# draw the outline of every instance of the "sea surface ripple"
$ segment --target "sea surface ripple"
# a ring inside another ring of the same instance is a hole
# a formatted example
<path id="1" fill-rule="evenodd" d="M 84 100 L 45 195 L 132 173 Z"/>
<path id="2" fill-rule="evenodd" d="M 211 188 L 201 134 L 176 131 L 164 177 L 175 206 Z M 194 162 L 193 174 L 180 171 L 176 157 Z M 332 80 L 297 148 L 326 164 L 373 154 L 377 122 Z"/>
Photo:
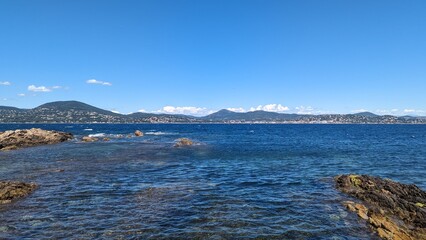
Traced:
<path id="1" fill-rule="evenodd" d="M 426 190 L 426 125 L 244 125 L 126 124 L 120 125 L 98 124 L 69 124 L 33 125 L 1 124 L 0 130 L 36 127 L 72 132 L 77 139 L 90 134 L 111 138 L 110 142 L 83 143 L 77 140 L 55 145 L 35 147 L 13 151 L 0 152 L 0 180 L 17 180 L 37 183 L 40 187 L 27 198 L 5 205 L 0 205 L 0 239 L 64 239 L 295 239 L 378 239 L 357 216 L 346 211 L 340 202 L 349 198 L 334 189 L 333 176 L 346 173 L 369 174 L 388 178 L 405 183 L 413 183 Z M 181 137 L 188 137 L 200 144 L 185 148 L 173 148 L 174 140 Z M 144 137 L 132 137 L 132 133 L 138 129 L 146 133 Z"/>

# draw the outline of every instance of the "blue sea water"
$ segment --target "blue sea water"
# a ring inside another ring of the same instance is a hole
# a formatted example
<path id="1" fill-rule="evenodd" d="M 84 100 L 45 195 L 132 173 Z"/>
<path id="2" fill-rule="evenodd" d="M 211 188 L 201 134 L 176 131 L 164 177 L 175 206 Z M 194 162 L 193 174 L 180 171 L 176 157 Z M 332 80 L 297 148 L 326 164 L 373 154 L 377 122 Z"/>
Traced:
<path id="1" fill-rule="evenodd" d="M 378 239 L 365 223 L 341 206 L 341 201 L 350 199 L 334 189 L 333 176 L 350 173 L 375 175 L 426 188 L 426 125 L 207 125 L 163 124 L 128 125 L 88 124 L 14 125 L 2 124 L 0 130 L 36 127 L 71 132 L 76 135 L 76 140 L 55 145 L 34 147 L 14 151 L 0 152 L 0 180 L 15 180 L 38 183 L 39 188 L 28 197 L 0 207 L 0 239 L 251 239 Z M 192 139 L 198 144 L 185 148 L 173 148 L 175 138 L 187 137 Z M 82 143 L 79 139 L 88 134 L 112 138 L 109 142 Z M 146 134 L 142 137 L 133 137 L 132 133 L 138 129 Z"/>

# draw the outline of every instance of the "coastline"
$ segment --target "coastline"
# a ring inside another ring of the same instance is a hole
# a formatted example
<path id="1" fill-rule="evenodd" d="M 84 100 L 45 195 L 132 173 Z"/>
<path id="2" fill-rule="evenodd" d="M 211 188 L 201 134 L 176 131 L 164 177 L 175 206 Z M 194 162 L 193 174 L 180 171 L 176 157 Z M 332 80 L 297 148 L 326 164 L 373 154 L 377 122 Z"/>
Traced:
<path id="1" fill-rule="evenodd" d="M 92 125 L 90 124 L 97 125 L 148 125 L 152 124 L 165 125 L 171 124 L 169 125 L 426 125 L 426 122 L 422 123 L 343 123 L 345 122 L 339 123 L 329 123 L 315 122 L 309 123 L 287 122 L 243 122 L 239 123 L 231 122 L 145 122 L 133 123 L 135 122 L 127 123 L 105 122 L 74 122 L 70 123 L 64 122 L 22 122 L 24 123 L 18 122 L 0 122 L 0 125 L 5 125 L 9 124 L 14 125 L 48 125 L 52 124 L 73 125 L 80 125 L 85 124 Z"/>

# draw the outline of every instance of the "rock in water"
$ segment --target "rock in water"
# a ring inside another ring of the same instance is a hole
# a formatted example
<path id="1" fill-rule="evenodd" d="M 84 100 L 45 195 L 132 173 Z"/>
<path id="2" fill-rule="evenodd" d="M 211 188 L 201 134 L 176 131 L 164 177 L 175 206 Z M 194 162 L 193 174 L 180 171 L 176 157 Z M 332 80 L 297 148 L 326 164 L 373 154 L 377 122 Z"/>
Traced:
<path id="1" fill-rule="evenodd" d="M 426 192 L 414 185 L 408 185 L 395 182 L 387 179 L 383 179 L 366 175 L 342 175 L 335 177 L 336 187 L 343 192 L 362 201 L 361 203 L 357 203 L 349 201 L 343 202 L 349 210 L 357 213 L 359 217 L 365 219 L 377 232 L 382 239 L 397 240 L 395 239 L 408 240 L 426 239 Z"/>
<path id="2" fill-rule="evenodd" d="M 26 196 L 36 189 L 37 185 L 33 183 L 16 182 L 10 181 L 0 181 L 0 204 L 10 203 L 12 200 Z"/>
<path id="3" fill-rule="evenodd" d="M 83 143 L 84 142 L 95 142 L 99 140 L 99 139 L 95 137 L 85 136 L 82 138 Z"/>
<path id="4" fill-rule="evenodd" d="M 134 133 L 135 136 L 140 137 L 144 135 L 143 132 L 139 131 L 141 130 L 136 130 Z"/>
<path id="5" fill-rule="evenodd" d="M 180 138 L 178 139 L 177 139 L 175 144 L 174 147 L 178 147 L 189 146 L 193 145 L 193 144 L 192 140 L 191 140 L 187 138 Z"/>
<path id="6" fill-rule="evenodd" d="M 39 145 L 54 144 L 66 141 L 72 139 L 73 135 L 70 133 L 55 131 L 43 130 L 39 128 L 31 128 L 33 129 L 15 130 L 6 131 L 0 133 L 0 150 L 11 150 L 26 147 L 36 146 Z"/>

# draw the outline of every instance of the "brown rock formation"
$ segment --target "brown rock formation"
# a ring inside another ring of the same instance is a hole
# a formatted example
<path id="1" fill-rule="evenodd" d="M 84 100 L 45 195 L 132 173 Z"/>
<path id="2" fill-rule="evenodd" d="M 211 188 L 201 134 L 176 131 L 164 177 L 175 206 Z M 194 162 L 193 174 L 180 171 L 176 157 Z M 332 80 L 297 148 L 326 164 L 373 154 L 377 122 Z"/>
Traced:
<path id="1" fill-rule="evenodd" d="M 0 150 L 11 150 L 26 147 L 36 146 L 39 145 L 54 144 L 66 141 L 72 139 L 73 135 L 69 133 L 54 131 L 44 130 L 37 128 L 30 129 L 19 130 L 13 130 L 2 132 L 0 132 Z"/>
<path id="2" fill-rule="evenodd" d="M 85 136 L 83 138 L 82 136 L 82 141 L 85 142 L 95 142 L 99 140 L 99 139 L 95 137 Z"/>
<path id="3" fill-rule="evenodd" d="M 395 240 L 399 239 L 404 240 L 409 240 L 426 239 L 426 192 L 414 185 L 408 185 L 395 182 L 390 180 L 364 175 L 342 175 L 335 178 L 337 189 L 345 193 L 362 201 L 362 203 L 357 203 L 350 201 L 344 202 L 344 205 L 350 210 L 357 213 L 359 217 L 363 218 L 369 223 L 372 228 L 376 230 L 379 236 L 384 239 Z"/>
<path id="4" fill-rule="evenodd" d="M 9 181 L 0 181 L 0 204 L 10 203 L 13 200 L 26 196 L 36 189 L 36 184 L 32 183 L 17 182 Z"/>
<path id="5" fill-rule="evenodd" d="M 178 147 L 189 146 L 193 145 L 193 144 L 192 140 L 191 140 L 187 138 L 180 138 L 178 139 L 177 139 L 175 144 L 174 147 Z"/>
<path id="6" fill-rule="evenodd" d="M 140 137 L 144 135 L 143 132 L 139 131 L 141 130 L 136 130 L 134 133 L 135 136 Z"/>

